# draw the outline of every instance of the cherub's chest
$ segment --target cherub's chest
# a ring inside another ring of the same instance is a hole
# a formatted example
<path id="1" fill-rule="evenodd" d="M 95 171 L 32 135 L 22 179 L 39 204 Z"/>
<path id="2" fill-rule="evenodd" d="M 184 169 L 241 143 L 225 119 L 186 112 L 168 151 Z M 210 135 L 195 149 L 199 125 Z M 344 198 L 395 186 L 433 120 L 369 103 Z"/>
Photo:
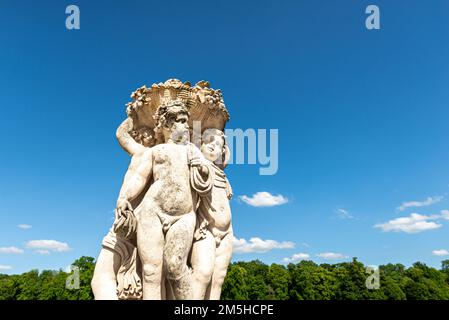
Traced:
<path id="1" fill-rule="evenodd" d="M 155 167 L 159 166 L 170 167 L 178 167 L 187 165 L 187 151 L 185 146 L 179 145 L 159 145 L 157 149 L 155 150 L 153 159 Z"/>

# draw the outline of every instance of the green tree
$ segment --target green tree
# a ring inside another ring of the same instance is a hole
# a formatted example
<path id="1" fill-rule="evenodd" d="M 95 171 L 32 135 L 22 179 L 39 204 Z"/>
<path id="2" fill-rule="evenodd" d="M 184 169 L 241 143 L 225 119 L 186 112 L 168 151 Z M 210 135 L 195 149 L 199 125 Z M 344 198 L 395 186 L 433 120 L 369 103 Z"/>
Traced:
<path id="1" fill-rule="evenodd" d="M 234 264 L 230 264 L 228 268 L 227 274 L 224 281 L 222 288 L 221 298 L 224 300 L 248 300 L 248 288 L 246 282 L 246 278 L 247 272 L 244 267 Z"/>
<path id="2" fill-rule="evenodd" d="M 290 274 L 288 270 L 282 265 L 272 264 L 269 268 L 267 276 L 268 294 L 267 299 L 280 300 L 287 300 L 289 297 L 289 285 L 291 281 Z"/>
<path id="3" fill-rule="evenodd" d="M 238 262 L 237 265 L 243 266 L 246 271 L 246 281 L 248 293 L 248 298 L 252 300 L 257 300 L 266 299 L 269 294 L 268 286 L 266 282 L 267 277 L 268 273 L 268 266 L 262 262 L 258 260 L 254 261 L 246 262 Z"/>
<path id="4" fill-rule="evenodd" d="M 327 300 L 335 298 L 336 284 L 336 280 L 332 273 L 327 269 L 319 266 L 315 263 L 311 261 L 302 261 L 297 264 L 289 264 L 288 268 L 290 275 L 290 286 L 289 291 L 290 295 L 290 299 L 297 300 Z"/>
<path id="5" fill-rule="evenodd" d="M 31 270 L 31 271 L 23 274 L 17 278 L 17 291 L 15 297 L 18 300 L 37 300 L 38 298 L 41 287 L 38 270 Z"/>
<path id="6" fill-rule="evenodd" d="M 417 262 L 412 267 L 407 270 L 406 274 L 409 278 L 405 285 L 405 292 L 407 296 L 407 299 L 414 300 L 426 300 L 449 299 L 449 288 L 446 282 L 446 277 L 444 273 L 429 267 L 423 263 Z"/>
<path id="7" fill-rule="evenodd" d="M 447 285 L 448 283 L 449 285 L 449 260 L 446 260 L 442 261 L 441 273 L 442 272 L 445 276 Z"/>
<path id="8" fill-rule="evenodd" d="M 19 277 L 15 275 L 11 276 L 1 274 L 0 277 L 0 300 L 16 300 L 16 297 L 18 289 L 18 283 L 17 278 Z"/>

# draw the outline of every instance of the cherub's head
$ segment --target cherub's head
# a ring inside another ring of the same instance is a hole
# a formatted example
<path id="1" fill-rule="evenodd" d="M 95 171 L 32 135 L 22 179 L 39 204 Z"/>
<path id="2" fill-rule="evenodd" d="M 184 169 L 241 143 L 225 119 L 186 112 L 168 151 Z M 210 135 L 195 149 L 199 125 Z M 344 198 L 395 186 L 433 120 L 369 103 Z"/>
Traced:
<path id="1" fill-rule="evenodd" d="M 229 149 L 226 142 L 225 136 L 223 132 L 217 129 L 207 129 L 203 134 L 202 144 L 200 149 L 206 159 L 224 168 L 227 164 L 229 155 Z"/>
<path id="2" fill-rule="evenodd" d="M 156 124 L 155 132 L 157 136 L 158 140 L 165 140 L 165 142 L 170 138 L 176 142 L 184 142 L 190 138 L 189 128 L 188 121 L 189 113 L 185 105 L 179 100 L 175 100 L 164 104 L 160 105 L 156 112 L 155 118 Z"/>

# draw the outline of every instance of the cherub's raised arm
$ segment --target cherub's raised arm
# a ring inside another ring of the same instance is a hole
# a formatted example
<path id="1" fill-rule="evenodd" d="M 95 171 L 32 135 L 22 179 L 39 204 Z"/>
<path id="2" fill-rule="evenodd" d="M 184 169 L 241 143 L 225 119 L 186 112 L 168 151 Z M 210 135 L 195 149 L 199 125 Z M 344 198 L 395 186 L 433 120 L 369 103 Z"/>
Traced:
<path id="1" fill-rule="evenodd" d="M 131 156 L 137 154 L 144 153 L 145 147 L 134 140 L 129 133 L 133 128 L 133 119 L 129 117 L 123 121 L 118 128 L 116 132 L 116 136 L 121 147 Z"/>
<path id="2" fill-rule="evenodd" d="M 150 178 L 152 173 L 152 148 L 144 148 L 144 151 L 133 156 L 127 172 L 124 179 L 120 192 L 119 198 L 117 202 L 117 207 L 120 207 L 124 201 L 131 201 L 135 199 L 143 190 L 146 184 Z"/>

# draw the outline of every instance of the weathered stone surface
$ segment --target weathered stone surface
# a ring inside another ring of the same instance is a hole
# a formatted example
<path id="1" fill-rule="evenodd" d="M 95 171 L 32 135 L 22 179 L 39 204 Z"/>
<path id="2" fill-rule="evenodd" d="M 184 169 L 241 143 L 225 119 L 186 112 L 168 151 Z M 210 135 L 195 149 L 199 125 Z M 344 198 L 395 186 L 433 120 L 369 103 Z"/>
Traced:
<path id="1" fill-rule="evenodd" d="M 175 79 L 170 79 L 164 83 L 154 84 L 148 88 L 143 86 L 131 94 L 133 101 L 127 104 L 128 117 L 117 129 L 117 138 L 121 146 L 132 158 L 123 182 L 117 202 L 114 225 L 103 241 L 92 282 L 92 288 L 96 299 L 219 299 L 222 285 L 231 256 L 233 238 L 229 200 L 232 195 L 232 189 L 223 171 L 229 154 L 223 131 L 229 116 L 220 91 L 211 89 L 208 82 L 200 81 L 194 87 Z M 190 142 L 193 121 L 200 121 L 204 140 L 198 146 Z"/>

